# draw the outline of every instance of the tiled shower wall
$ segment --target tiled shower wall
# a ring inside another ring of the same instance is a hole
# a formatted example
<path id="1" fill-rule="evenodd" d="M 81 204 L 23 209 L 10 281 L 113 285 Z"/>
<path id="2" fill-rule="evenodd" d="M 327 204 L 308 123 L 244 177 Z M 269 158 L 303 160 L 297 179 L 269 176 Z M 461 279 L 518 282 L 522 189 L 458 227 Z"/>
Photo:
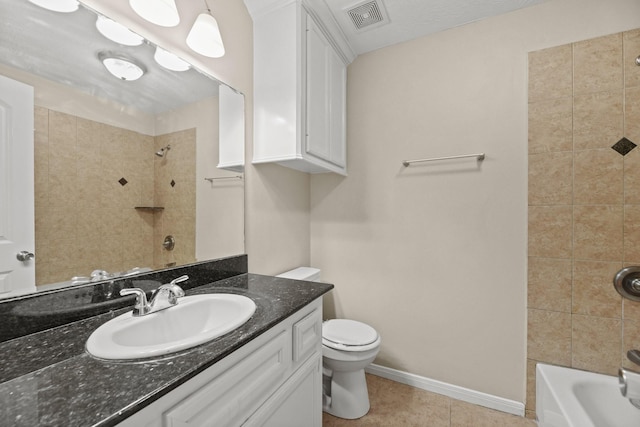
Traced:
<path id="1" fill-rule="evenodd" d="M 196 208 L 195 187 L 196 171 L 195 173 L 196 132 L 195 128 L 159 136 L 155 138 L 155 152 L 170 144 L 171 148 L 163 158 L 154 162 L 155 189 L 154 198 L 156 205 L 165 207 L 155 215 L 154 238 L 153 248 L 156 267 L 168 266 L 173 264 L 180 265 L 195 262 L 195 214 Z M 175 237 L 176 247 L 170 251 L 165 250 L 162 245 L 164 238 L 169 235 Z"/>
<path id="2" fill-rule="evenodd" d="M 623 266 L 640 265 L 640 147 L 634 148 L 630 142 L 640 145 L 640 67 L 634 62 L 640 54 L 640 29 L 529 53 L 529 155 L 528 346 L 527 415 L 533 417 L 535 409 L 535 362 L 543 362 L 614 375 L 621 365 L 630 366 L 625 356 L 627 349 L 640 348 L 640 303 L 623 299 L 614 289 L 612 278 Z"/>
<path id="3" fill-rule="evenodd" d="M 121 271 L 136 267 L 161 267 L 171 260 L 183 263 L 194 260 L 195 222 L 195 130 L 189 130 L 155 138 L 135 132 L 43 108 L 35 107 L 35 203 L 36 225 L 36 284 L 44 284 L 70 280 L 74 276 L 87 276 L 94 270 Z M 160 244 L 156 235 L 164 231 L 172 232 L 180 236 L 179 244 L 171 255 L 153 249 Z M 191 208 L 191 214 L 187 215 L 177 201 L 161 211 L 134 208 L 138 206 L 158 206 L 156 198 L 174 201 L 177 193 L 185 196 L 181 199 Z M 161 160 L 154 154 L 164 139 L 171 139 L 172 151 Z M 170 180 L 159 180 L 154 176 L 158 173 L 173 176 L 176 184 L 171 188 Z M 165 192 L 172 194 L 173 198 L 164 197 Z M 191 173 L 181 173 L 188 168 Z"/>

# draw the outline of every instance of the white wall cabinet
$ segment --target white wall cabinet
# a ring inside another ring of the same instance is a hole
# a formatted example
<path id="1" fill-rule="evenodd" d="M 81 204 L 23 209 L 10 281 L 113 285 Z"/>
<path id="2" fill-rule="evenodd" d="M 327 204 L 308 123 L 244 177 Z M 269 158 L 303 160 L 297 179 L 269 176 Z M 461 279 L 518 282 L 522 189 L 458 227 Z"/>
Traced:
<path id="1" fill-rule="evenodd" d="M 120 427 L 181 427 L 208 426 L 233 427 L 237 426 L 256 427 L 260 426 L 269 427 L 322 427 L 322 367 L 321 324 L 322 302 L 320 298 L 195 377 L 119 424 Z"/>
<path id="2" fill-rule="evenodd" d="M 218 168 L 242 173 L 244 169 L 245 120 L 244 119 L 244 96 L 229 87 L 225 85 L 219 85 L 219 159 Z"/>
<path id="3" fill-rule="evenodd" d="M 346 135 L 346 67 L 355 55 L 341 47 L 346 44 L 329 31 L 310 1 L 286 1 L 244 0 L 254 21 L 254 132 L 253 163 L 275 162 L 288 167 L 311 173 L 332 172 L 347 175 Z"/>

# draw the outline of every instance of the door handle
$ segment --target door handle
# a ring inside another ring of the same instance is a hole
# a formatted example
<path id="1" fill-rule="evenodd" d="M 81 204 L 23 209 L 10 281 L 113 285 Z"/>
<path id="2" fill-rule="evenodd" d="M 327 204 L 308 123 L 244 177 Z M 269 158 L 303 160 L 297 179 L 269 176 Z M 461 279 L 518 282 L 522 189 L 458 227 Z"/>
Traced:
<path id="1" fill-rule="evenodd" d="M 35 256 L 33 253 L 26 251 L 21 251 L 17 253 L 16 257 L 19 261 L 24 262 L 26 262 L 35 258 Z"/>

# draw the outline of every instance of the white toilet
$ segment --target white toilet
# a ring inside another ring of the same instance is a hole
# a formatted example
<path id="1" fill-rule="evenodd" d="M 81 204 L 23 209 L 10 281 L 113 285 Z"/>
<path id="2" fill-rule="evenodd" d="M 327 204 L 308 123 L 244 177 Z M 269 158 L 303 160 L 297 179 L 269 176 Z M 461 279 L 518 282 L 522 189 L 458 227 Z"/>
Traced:
<path id="1" fill-rule="evenodd" d="M 363 416 L 368 412 L 370 407 L 367 387 L 364 370 L 375 358 L 379 351 L 381 338 L 374 328 L 361 322 L 345 319 L 331 319 L 323 322 L 322 334 L 323 354 L 323 391 L 324 395 L 323 410 L 328 413 L 337 417 L 348 419 L 355 419 Z M 300 267 L 277 276 L 278 277 L 300 280 L 313 281 L 320 281 L 320 270 L 309 267 Z"/>

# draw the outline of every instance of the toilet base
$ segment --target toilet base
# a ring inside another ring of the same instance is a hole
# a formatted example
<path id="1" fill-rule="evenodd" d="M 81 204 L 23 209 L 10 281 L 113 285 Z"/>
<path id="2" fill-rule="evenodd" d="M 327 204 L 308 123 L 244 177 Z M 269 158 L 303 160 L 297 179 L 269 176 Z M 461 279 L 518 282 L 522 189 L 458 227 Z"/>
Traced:
<path id="1" fill-rule="evenodd" d="M 330 396 L 326 396 L 323 400 L 323 411 L 340 418 L 347 419 L 355 419 L 360 418 L 368 413 L 370 405 L 364 369 L 346 372 L 342 371 L 333 371 L 330 388 Z"/>

